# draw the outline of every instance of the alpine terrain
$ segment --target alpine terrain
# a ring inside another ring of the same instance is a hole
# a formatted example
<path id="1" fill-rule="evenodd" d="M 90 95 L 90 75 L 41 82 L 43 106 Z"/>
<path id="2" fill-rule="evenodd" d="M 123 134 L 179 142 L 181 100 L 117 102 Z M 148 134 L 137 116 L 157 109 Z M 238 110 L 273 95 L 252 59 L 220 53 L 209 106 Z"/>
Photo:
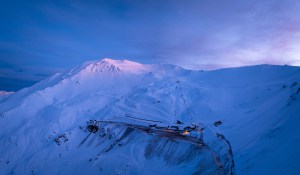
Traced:
<path id="1" fill-rule="evenodd" d="M 210 71 L 188 70 L 178 66 L 161 64 L 147 65 L 125 60 L 105 59 L 89 62 L 62 73 L 56 74 L 32 86 L 14 93 L 0 92 L 0 174 L 45 175 L 62 174 L 145 175 L 159 174 L 206 175 L 269 175 L 300 174 L 300 136 L 299 132 L 300 118 L 300 67 L 261 65 L 236 68 L 229 68 Z"/>

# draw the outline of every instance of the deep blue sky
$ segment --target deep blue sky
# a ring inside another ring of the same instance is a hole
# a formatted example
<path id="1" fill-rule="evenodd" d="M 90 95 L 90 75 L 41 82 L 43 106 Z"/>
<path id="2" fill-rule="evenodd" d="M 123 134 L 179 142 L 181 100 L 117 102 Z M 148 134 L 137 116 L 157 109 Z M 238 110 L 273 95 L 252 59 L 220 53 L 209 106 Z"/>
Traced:
<path id="1" fill-rule="evenodd" d="M 106 57 L 117 59 L 127 59 L 144 63 L 168 63 L 177 64 L 188 68 L 205 69 L 260 64 L 279 64 L 300 65 L 300 0 L 294 0 L 111 0 L 83 1 L 69 0 L 60 1 L 30 0 L 0 0 L 0 90 L 16 90 L 40 80 L 54 73 L 82 63 L 86 61 Z"/>

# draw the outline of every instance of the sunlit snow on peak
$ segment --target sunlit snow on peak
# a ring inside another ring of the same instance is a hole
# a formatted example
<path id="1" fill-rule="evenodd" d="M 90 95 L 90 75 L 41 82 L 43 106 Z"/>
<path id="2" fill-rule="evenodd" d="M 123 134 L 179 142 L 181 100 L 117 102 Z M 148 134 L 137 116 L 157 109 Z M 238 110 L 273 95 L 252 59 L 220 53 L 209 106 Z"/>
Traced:
<path id="1" fill-rule="evenodd" d="M 137 74 L 147 72 L 149 72 L 151 69 L 152 68 L 148 65 L 144 65 L 136 62 L 125 60 L 114 60 L 109 58 L 105 58 L 100 62 L 106 62 L 111 64 L 117 67 L 122 71 Z"/>
<path id="2" fill-rule="evenodd" d="M 151 71 L 151 66 L 149 65 L 144 65 L 139 63 L 126 60 L 114 60 L 109 58 L 105 58 L 99 61 L 89 62 L 85 64 L 79 69 L 81 69 L 80 72 L 90 73 L 101 72 L 110 72 L 115 73 L 120 72 L 125 73 L 138 74 L 145 73 Z"/>
<path id="3" fill-rule="evenodd" d="M 112 64 L 109 62 L 105 60 L 104 60 L 100 62 L 95 62 L 88 65 L 83 69 L 87 72 L 105 72 L 103 71 L 112 72 L 117 72 L 121 71 L 120 68 L 113 64 Z"/>

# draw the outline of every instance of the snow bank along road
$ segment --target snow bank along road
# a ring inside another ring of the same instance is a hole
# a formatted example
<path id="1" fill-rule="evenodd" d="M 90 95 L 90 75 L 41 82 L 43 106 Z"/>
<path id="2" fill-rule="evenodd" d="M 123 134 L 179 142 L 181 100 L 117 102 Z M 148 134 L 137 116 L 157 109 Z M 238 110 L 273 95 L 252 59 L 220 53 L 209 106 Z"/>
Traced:
<path id="1" fill-rule="evenodd" d="M 233 175 L 234 173 L 234 161 L 231 146 L 229 141 L 225 137 L 225 136 L 219 133 L 215 133 L 215 136 L 225 143 L 227 147 L 227 155 L 229 159 L 225 159 L 227 164 L 229 165 L 229 168 L 226 170 L 222 161 L 219 153 L 211 146 L 205 143 L 203 139 L 204 131 L 204 127 L 197 125 L 193 124 L 190 126 L 183 125 L 179 120 L 177 125 L 167 126 L 163 126 L 160 122 L 156 123 L 150 123 L 148 126 L 139 124 L 132 124 L 123 122 L 113 121 L 102 121 L 90 120 L 87 125 L 87 129 L 90 133 L 82 141 L 79 146 L 83 145 L 88 139 L 92 134 L 99 134 L 99 132 L 103 132 L 99 135 L 108 134 L 111 132 L 109 128 L 114 127 L 125 127 L 127 128 L 120 138 L 119 138 L 104 152 L 107 152 L 112 149 L 116 145 L 122 142 L 122 140 L 126 138 L 129 134 L 135 130 L 141 131 L 144 133 L 152 135 L 159 138 L 165 138 L 170 140 L 184 142 L 195 145 L 202 150 L 208 151 L 213 159 L 216 167 L 217 167 L 217 174 L 224 175 L 228 174 Z M 136 119 L 145 120 L 141 118 L 134 118 Z"/>

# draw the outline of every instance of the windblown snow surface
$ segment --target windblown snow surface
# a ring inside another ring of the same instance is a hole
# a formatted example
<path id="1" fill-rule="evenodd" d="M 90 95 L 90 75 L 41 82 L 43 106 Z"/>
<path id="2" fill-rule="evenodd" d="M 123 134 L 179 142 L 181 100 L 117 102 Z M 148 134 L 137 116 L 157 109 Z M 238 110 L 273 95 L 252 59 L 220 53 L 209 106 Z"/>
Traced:
<path id="1" fill-rule="evenodd" d="M 300 136 L 299 132 L 300 122 L 300 67 L 264 65 L 208 71 L 187 70 L 173 65 L 146 65 L 124 60 L 103 59 L 99 61 L 89 62 L 63 73 L 57 74 L 30 87 L 9 95 L 1 96 L 0 101 L 0 174 L 50 174 L 123 174 L 129 175 L 148 174 L 204 174 L 272 175 L 295 174 L 300 174 Z M 186 141 L 179 140 L 148 133 L 135 128 L 117 124 L 118 122 L 137 125 L 146 127 L 153 124 L 163 127 L 175 125 L 178 120 L 189 126 L 195 124 L 203 126 L 203 141 L 205 146 Z M 117 123 L 102 124 L 97 132 L 91 132 L 87 129 L 89 120 L 106 121 L 113 121 Z"/>

